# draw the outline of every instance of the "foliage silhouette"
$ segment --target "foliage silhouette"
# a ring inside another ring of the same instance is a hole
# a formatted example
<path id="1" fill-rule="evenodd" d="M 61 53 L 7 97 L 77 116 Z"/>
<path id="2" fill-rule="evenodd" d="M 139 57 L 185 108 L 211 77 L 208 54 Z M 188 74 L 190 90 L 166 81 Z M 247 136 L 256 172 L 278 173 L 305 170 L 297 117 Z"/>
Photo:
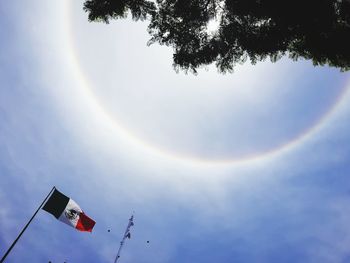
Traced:
<path id="1" fill-rule="evenodd" d="M 130 12 L 134 20 L 149 20 L 148 32 L 152 36 L 148 44 L 156 43 L 173 47 L 174 52 L 173 57 L 173 64 L 176 69 L 190 70 L 194 72 L 200 67 L 215 62 L 220 72 L 231 72 L 237 63 L 243 63 L 248 59 L 254 64 L 267 58 L 274 62 L 286 55 L 295 60 L 302 58 L 312 61 L 314 65 L 327 65 L 339 68 L 343 71 L 350 70 L 350 0 L 295 0 L 291 1 L 271 0 L 140 0 L 85 0 L 84 9 L 88 14 L 88 20 L 107 23 L 112 19 L 125 18 Z M 212 21 L 218 21 L 218 29 L 213 33 L 208 30 L 208 24 Z"/>

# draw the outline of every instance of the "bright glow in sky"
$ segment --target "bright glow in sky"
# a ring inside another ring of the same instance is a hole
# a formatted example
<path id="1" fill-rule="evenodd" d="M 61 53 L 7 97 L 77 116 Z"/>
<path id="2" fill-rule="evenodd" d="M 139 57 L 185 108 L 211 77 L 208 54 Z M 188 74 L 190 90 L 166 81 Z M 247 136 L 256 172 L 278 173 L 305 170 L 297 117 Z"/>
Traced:
<path id="1" fill-rule="evenodd" d="M 265 62 L 252 66 L 248 64 L 237 67 L 233 74 L 220 75 L 213 66 L 200 70 L 197 76 L 172 70 L 171 49 L 155 45 L 147 48 L 146 24 L 126 20 L 113 22 L 109 25 L 88 23 L 81 2 L 35 0 L 28 3 L 16 1 L 0 3 L 1 23 L 0 79 L 2 86 L 0 97 L 0 174 L 0 254 L 3 254 L 53 185 L 76 201 L 97 223 L 92 234 L 75 232 L 42 210 L 11 253 L 7 262 L 112 262 L 130 214 L 135 210 L 135 226 L 122 254 L 121 262 L 346 262 L 350 259 L 349 196 L 349 112 L 349 75 L 327 67 L 313 67 L 309 61 L 294 62 L 284 59 L 276 63 Z"/>

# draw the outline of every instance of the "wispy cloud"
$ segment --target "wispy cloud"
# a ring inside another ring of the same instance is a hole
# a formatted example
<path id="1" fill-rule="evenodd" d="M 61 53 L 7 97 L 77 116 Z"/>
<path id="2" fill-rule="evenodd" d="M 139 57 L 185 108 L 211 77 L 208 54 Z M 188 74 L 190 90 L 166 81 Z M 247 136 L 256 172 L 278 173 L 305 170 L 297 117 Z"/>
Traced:
<path id="1" fill-rule="evenodd" d="M 169 50 L 157 47 L 144 47 L 147 36 L 142 25 L 126 21 L 107 26 L 86 23 L 80 2 L 71 7 L 72 31 L 66 33 L 67 12 L 61 1 L 46 3 L 39 1 L 29 4 L 14 2 L 8 5 L 9 15 L 3 18 L 7 39 L 2 45 L 0 75 L 2 86 L 0 100 L 0 191 L 0 250 L 4 252 L 53 185 L 75 200 L 97 223 L 93 233 L 85 235 L 57 222 L 51 215 L 41 212 L 16 247 L 8 262 L 32 261 L 75 262 L 113 260 L 130 213 L 135 212 L 135 227 L 122 255 L 124 262 L 233 262 L 303 262 L 344 262 L 349 258 L 348 249 L 349 189 L 348 185 L 349 133 L 347 100 L 317 131 L 290 149 L 262 159 L 233 164 L 213 165 L 187 160 L 183 156 L 225 157 L 265 150 L 287 142 L 319 120 L 332 106 L 343 91 L 343 84 L 348 75 L 324 68 L 314 68 L 306 63 L 295 63 L 262 64 L 255 67 L 241 66 L 234 75 L 219 75 L 211 69 L 196 76 L 174 73 L 171 68 Z M 73 42 L 83 78 L 77 75 L 68 49 Z M 118 125 L 134 134 L 125 135 Z M 163 150 L 152 151 L 147 143 Z"/>

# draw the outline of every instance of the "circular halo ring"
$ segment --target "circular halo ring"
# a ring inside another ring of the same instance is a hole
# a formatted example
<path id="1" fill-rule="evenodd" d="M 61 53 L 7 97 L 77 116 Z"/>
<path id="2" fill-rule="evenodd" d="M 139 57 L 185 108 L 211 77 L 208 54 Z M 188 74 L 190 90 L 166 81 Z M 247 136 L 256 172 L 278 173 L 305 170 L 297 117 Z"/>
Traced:
<path id="1" fill-rule="evenodd" d="M 347 80 L 341 91 L 335 99 L 333 103 L 326 112 L 313 122 L 314 123 L 295 136 L 289 141 L 269 150 L 253 154 L 239 158 L 228 158 L 216 159 L 204 158 L 183 154 L 174 153 L 166 149 L 164 149 L 141 139 L 131 131 L 124 127 L 105 110 L 101 103 L 92 91 L 90 85 L 81 68 L 77 57 L 75 53 L 74 42 L 71 30 L 71 3 L 67 0 L 64 3 L 67 17 L 66 17 L 64 25 L 64 31 L 66 35 L 66 41 L 68 48 L 68 57 L 75 76 L 80 84 L 85 96 L 93 108 L 102 116 L 104 120 L 108 122 L 119 135 L 133 145 L 142 148 L 148 153 L 152 153 L 158 156 L 167 158 L 167 159 L 193 165 L 210 165 L 233 165 L 250 163 L 254 161 L 261 161 L 266 159 L 286 152 L 302 144 L 322 127 L 338 109 L 349 92 L 349 84 Z"/>

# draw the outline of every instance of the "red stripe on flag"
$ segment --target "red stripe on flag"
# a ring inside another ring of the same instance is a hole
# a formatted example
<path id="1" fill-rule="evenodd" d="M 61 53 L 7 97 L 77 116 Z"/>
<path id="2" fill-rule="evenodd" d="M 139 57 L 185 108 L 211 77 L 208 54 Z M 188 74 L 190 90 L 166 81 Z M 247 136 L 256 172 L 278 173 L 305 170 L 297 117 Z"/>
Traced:
<path id="1" fill-rule="evenodd" d="M 77 229 L 81 231 L 93 232 L 92 231 L 92 230 L 96 222 L 83 213 L 82 212 L 79 216 L 79 219 L 77 223 L 76 228 Z"/>

